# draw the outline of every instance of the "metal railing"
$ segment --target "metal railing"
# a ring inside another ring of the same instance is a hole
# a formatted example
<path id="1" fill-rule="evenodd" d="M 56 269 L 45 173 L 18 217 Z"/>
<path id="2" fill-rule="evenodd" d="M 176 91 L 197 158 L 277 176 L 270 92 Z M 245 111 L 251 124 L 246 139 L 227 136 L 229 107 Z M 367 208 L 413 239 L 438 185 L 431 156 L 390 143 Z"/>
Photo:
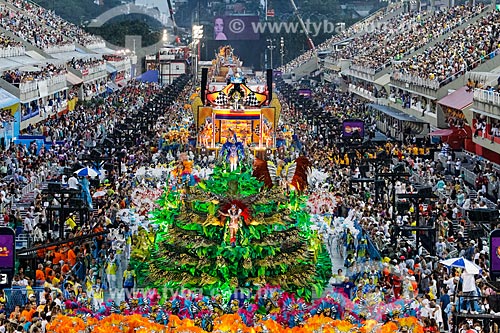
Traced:
<path id="1" fill-rule="evenodd" d="M 8 57 L 12 57 L 21 56 L 25 54 L 25 47 L 23 46 L 20 46 L 16 47 L 10 47 L 0 48 L 0 58 Z"/>
<path id="2" fill-rule="evenodd" d="M 98 64 L 86 66 L 81 68 L 74 68 L 81 73 L 82 73 L 82 76 L 86 76 L 101 72 L 106 71 L 106 64 L 104 63 L 98 63 Z"/>
<path id="3" fill-rule="evenodd" d="M 476 88 L 475 90 L 474 88 L 474 100 L 481 101 L 479 102 L 489 103 L 495 105 L 500 106 L 500 93 L 483 89 Z"/>
<path id="4" fill-rule="evenodd" d="M 435 79 L 434 80 L 426 78 L 419 77 L 408 73 L 403 73 L 396 71 L 392 73 L 392 77 L 394 80 L 401 81 L 407 83 L 413 84 L 419 86 L 426 87 L 434 90 L 438 90 L 439 88 L 439 81 Z"/>
<path id="5" fill-rule="evenodd" d="M 370 91 L 361 87 L 357 86 L 353 84 L 349 84 L 349 89 L 350 91 L 354 91 L 370 99 L 373 98 L 373 92 Z"/>
<path id="6" fill-rule="evenodd" d="M 360 72 L 365 73 L 371 75 L 375 75 L 376 71 L 377 70 L 369 67 L 359 65 L 355 65 L 351 64 L 350 67 L 351 70 Z"/>
<path id="7" fill-rule="evenodd" d="M 21 193 L 24 196 L 34 191 L 35 188 L 45 181 L 45 176 L 39 175 L 40 176 L 35 176 L 29 183 L 22 188 Z"/>
<path id="8" fill-rule="evenodd" d="M 19 84 L 19 88 L 21 93 L 26 93 L 37 90 L 38 88 L 38 83 L 45 82 L 47 82 L 47 86 L 49 87 L 62 83 L 66 81 L 66 77 L 65 73 L 39 80 L 39 79 L 32 80 L 34 81 L 24 82 Z"/>
<path id="9" fill-rule="evenodd" d="M 105 48 L 106 46 L 105 42 L 103 41 L 95 41 L 93 42 L 85 43 L 84 47 L 91 49 L 96 49 Z"/>
<path id="10" fill-rule="evenodd" d="M 14 311 L 16 305 L 23 306 L 28 302 L 28 298 L 29 294 L 27 289 L 24 287 L 13 287 L 4 289 L 5 294 L 6 298 L 6 302 L 5 306 L 8 313 Z M 35 299 L 38 305 L 41 299 L 44 288 L 38 287 L 33 287 L 32 290 L 35 295 Z"/>
<path id="11" fill-rule="evenodd" d="M 496 49 L 496 50 L 488 54 L 483 58 L 478 59 L 471 64 L 467 64 L 465 68 L 455 73 L 448 75 L 447 77 L 440 81 L 436 78 L 434 79 L 424 78 L 408 73 L 402 73 L 395 70 L 392 74 L 392 78 L 396 80 L 432 89 L 437 90 L 473 69 L 477 67 L 482 63 L 494 58 L 500 51 L 500 49 Z"/>
<path id="12" fill-rule="evenodd" d="M 73 43 L 68 43 L 70 44 L 62 45 L 52 45 L 44 47 L 43 48 L 44 51 L 49 54 L 57 53 L 70 52 L 75 50 L 76 48 L 75 44 Z"/>

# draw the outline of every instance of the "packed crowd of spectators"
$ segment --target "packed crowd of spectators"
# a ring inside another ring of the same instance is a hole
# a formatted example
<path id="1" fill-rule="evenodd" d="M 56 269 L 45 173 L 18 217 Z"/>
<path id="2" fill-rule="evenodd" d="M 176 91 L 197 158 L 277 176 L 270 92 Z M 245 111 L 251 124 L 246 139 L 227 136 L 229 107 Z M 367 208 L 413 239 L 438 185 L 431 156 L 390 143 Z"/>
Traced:
<path id="1" fill-rule="evenodd" d="M 422 53 L 414 55 L 412 58 L 394 64 L 394 68 L 393 77 L 406 82 L 424 85 L 432 85 L 431 88 L 437 88 L 452 81 L 465 73 L 475 68 L 487 60 L 497 55 L 499 42 L 499 34 L 498 27 L 500 16 L 499 11 L 492 11 L 481 19 L 471 24 L 465 29 L 461 29 L 451 33 L 442 41 L 432 46 L 425 49 Z M 422 83 L 417 79 L 423 79 Z"/>
<path id="2" fill-rule="evenodd" d="M 396 39 L 398 35 L 411 30 L 420 23 L 415 18 L 415 14 L 406 13 L 402 13 L 378 25 L 354 38 L 344 47 L 336 51 L 332 51 L 331 57 L 334 59 L 353 59 L 353 65 L 358 65 L 364 62 L 360 61 L 357 61 L 358 57 L 362 57 L 363 54 L 372 52 L 372 50 L 378 49 L 388 41 Z"/>
<path id="3" fill-rule="evenodd" d="M 499 309 L 493 309 L 489 297 L 495 295 L 497 290 L 491 283 L 489 277 L 489 260 L 487 244 L 479 235 L 470 233 L 471 226 L 466 217 L 467 210 L 492 207 L 487 197 L 484 182 L 466 184 L 462 176 L 464 165 L 474 166 L 474 171 L 484 179 L 493 171 L 466 156 L 458 157 L 444 144 L 437 158 L 429 154 L 429 142 L 410 139 L 404 144 L 386 141 L 375 148 L 378 158 L 382 153 L 393 160 L 380 170 L 389 173 L 396 160 L 402 164 L 411 177 L 392 183 L 385 179 L 383 187 L 377 190 L 369 183 L 352 184 L 351 179 L 374 173 L 372 167 L 360 172 L 362 159 L 368 157 L 355 152 L 358 148 L 350 148 L 348 152 L 343 150 L 337 139 L 330 137 L 329 132 L 340 122 L 331 122 L 333 118 L 341 119 L 346 118 L 364 119 L 367 126 L 374 120 L 362 103 L 349 94 L 338 92 L 333 86 L 321 85 L 314 91 L 314 100 L 309 103 L 305 111 L 295 112 L 293 103 L 283 106 L 283 115 L 289 120 L 287 128 L 304 140 L 303 153 L 310 157 L 316 167 L 330 175 L 327 181 L 329 190 L 338 202 L 337 206 L 321 215 L 330 230 L 325 237 L 337 239 L 341 249 L 332 251 L 336 256 L 343 255 L 345 267 L 335 267 L 334 277 L 336 286 L 348 294 L 353 302 L 362 307 L 374 302 L 389 302 L 394 299 L 412 300 L 406 314 L 417 313 L 427 328 L 450 332 L 454 327 L 463 328 L 475 314 L 493 314 Z M 414 193 L 416 186 L 429 185 L 437 195 L 437 199 L 397 208 L 392 204 L 393 193 Z M 437 236 L 425 246 L 416 247 L 415 232 L 404 228 L 416 225 L 415 210 L 420 210 L 420 225 L 436 227 Z M 483 270 L 480 274 L 443 266 L 438 263 L 445 258 L 462 256 L 475 263 Z M 282 83 L 277 86 L 285 101 L 298 100 L 297 93 Z M 331 113 L 330 126 L 323 121 L 315 122 L 309 119 L 320 117 L 325 111 Z M 475 329 L 480 331 L 490 329 L 487 323 L 474 321 Z M 370 250 L 378 247 L 381 260 Z M 354 221 L 356 228 L 351 230 L 347 226 Z M 289 144 L 292 150 L 296 150 L 296 145 Z M 462 314 L 461 318 L 453 317 L 457 313 Z M 471 191 L 474 187 L 479 192 Z"/>
<path id="4" fill-rule="evenodd" d="M 384 19 L 387 14 L 386 12 L 381 10 L 365 19 L 359 22 L 357 22 L 348 28 L 341 31 L 336 31 L 336 34 L 316 47 L 316 50 L 309 50 L 277 69 L 283 72 L 288 72 L 296 68 L 309 61 L 319 51 L 326 51 L 331 49 L 334 44 L 355 36 L 368 30 L 372 31 L 374 27 L 380 24 Z M 392 13 L 400 7 L 399 3 L 391 6 L 389 13 Z M 338 27 L 339 30 L 342 27 Z"/>
<path id="5" fill-rule="evenodd" d="M 12 57 L 24 55 L 25 51 L 25 48 L 22 43 L 17 41 L 4 33 L 0 33 L 0 58 L 5 57 Z"/>
<path id="6" fill-rule="evenodd" d="M 69 50 L 74 50 L 74 41 L 66 38 L 62 32 L 54 29 L 43 23 L 38 17 L 36 12 L 30 11 L 33 5 L 23 1 L 17 1 L 12 3 L 14 8 L 7 6 L 2 6 L 1 11 L 0 26 L 16 35 L 27 42 L 48 52 L 56 52 L 62 47 Z"/>
<path id="7" fill-rule="evenodd" d="M 453 7 L 434 13 L 417 13 L 403 17 L 397 19 L 405 21 L 400 23 L 395 28 L 385 27 L 386 37 L 382 34 L 376 43 L 377 47 L 365 47 L 370 44 L 365 43 L 360 46 L 356 46 L 354 51 L 349 58 L 353 59 L 352 64 L 368 70 L 377 70 L 390 63 L 392 60 L 399 61 L 405 56 L 425 45 L 432 40 L 448 32 L 479 14 L 484 10 L 484 5 L 480 4 L 474 7 L 462 6 Z M 373 34 L 368 34 L 369 40 Z"/>
<path id="8" fill-rule="evenodd" d="M 101 58 L 96 58 L 82 59 L 84 58 L 79 59 L 73 58 L 66 64 L 69 66 L 79 71 L 83 72 L 87 71 L 92 68 L 100 66 L 105 64 L 105 60 Z"/>
<path id="9" fill-rule="evenodd" d="M 3 128 L 3 123 L 9 123 L 13 121 L 14 119 L 14 118 L 11 113 L 11 110 L 7 109 L 1 109 L 0 112 L 0 128 Z"/>
<path id="10" fill-rule="evenodd" d="M 22 46 L 23 44 L 8 36 L 7 36 L 3 33 L 1 33 L 0 36 L 0 47 L 1 49 L 5 48 L 9 48 L 18 47 Z"/>
<path id="11" fill-rule="evenodd" d="M 97 311 L 104 300 L 104 289 L 108 297 L 121 298 L 123 280 L 134 272 L 128 265 L 131 240 L 130 226 L 122 215 L 118 214 L 120 210 L 133 207 L 134 191 L 142 186 L 133 176 L 139 168 L 152 166 L 154 161 L 164 163 L 164 159 L 155 159 L 153 151 L 149 147 L 158 145 L 157 141 L 168 125 L 186 123 L 186 116 L 182 101 L 186 100 L 191 93 L 191 85 L 186 89 L 181 89 L 188 80 L 176 81 L 176 85 L 163 89 L 159 85 L 133 82 L 128 86 L 104 98 L 96 98 L 66 115 L 29 126 L 23 134 L 41 134 L 54 141 L 50 147 L 39 147 L 34 143 L 29 146 L 12 144 L 1 152 L 2 160 L 0 171 L 5 183 L 0 184 L 0 203 L 4 217 L 4 223 L 25 234 L 36 241 L 34 245 L 74 238 L 92 232 L 106 231 L 111 233 L 83 241 L 49 247 L 36 253 L 38 257 L 36 268 L 22 264 L 12 283 L 13 287 L 26 289 L 27 302 L 19 303 L 10 316 L 11 322 L 6 326 L 26 326 L 18 329 L 22 332 L 35 329 L 43 330 L 32 317 L 42 318 L 45 322 L 65 309 L 65 302 L 72 300 Z M 154 109 L 163 116 L 155 127 L 155 134 L 150 137 L 135 135 L 135 141 L 122 147 L 121 172 L 112 169 L 98 187 L 92 187 L 92 194 L 98 189 L 104 189 L 107 195 L 93 198 L 95 212 L 84 225 L 73 213 L 68 216 L 64 226 L 59 226 L 52 218 L 43 202 L 41 188 L 35 188 L 35 199 L 28 211 L 23 214 L 15 206 L 22 198 L 22 187 L 39 177 L 51 182 L 61 182 L 72 188 L 85 183 L 85 179 L 77 180 L 74 174 L 67 175 L 64 170 L 80 168 L 80 158 L 101 144 L 102 139 L 109 136 L 127 123 L 127 119 L 143 108 L 149 110 Z M 43 286 L 44 292 L 33 291 Z M 5 306 L 5 296 L 0 302 Z"/>
<path id="12" fill-rule="evenodd" d="M 70 42 L 79 44 L 89 48 L 102 48 L 105 44 L 101 39 L 86 32 L 80 27 L 61 18 L 60 16 L 56 15 L 54 11 L 43 8 L 34 3 L 21 0 L 11 0 L 7 2 L 24 11 L 21 15 L 25 14 L 29 18 L 42 23 L 45 26 L 50 27 L 50 29 L 45 29 L 46 32 L 58 32 L 62 38 L 56 42 L 61 43 L 64 39 Z"/>
<path id="13" fill-rule="evenodd" d="M 36 71 L 33 70 L 23 71 L 19 69 L 13 70 L 8 70 L 2 73 L 2 78 L 8 82 L 12 84 L 17 85 L 34 81 L 43 80 L 58 76 L 65 75 L 67 72 L 66 66 L 62 65 L 47 64 L 46 66 L 41 67 Z"/>

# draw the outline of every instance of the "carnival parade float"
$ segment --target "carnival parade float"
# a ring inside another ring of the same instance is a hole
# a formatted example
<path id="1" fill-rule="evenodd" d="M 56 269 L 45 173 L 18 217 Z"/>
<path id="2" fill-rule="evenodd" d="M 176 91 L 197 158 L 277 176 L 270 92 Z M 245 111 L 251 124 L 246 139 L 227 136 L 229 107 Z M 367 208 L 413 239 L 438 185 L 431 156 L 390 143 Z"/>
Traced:
<path id="1" fill-rule="evenodd" d="M 172 173 L 174 179 L 158 201 L 159 208 L 151 213 L 153 228 L 140 230 L 134 243 L 132 264 L 140 277 L 139 285 L 144 287 L 127 302 L 117 303 L 108 299 L 98 311 L 92 311 L 79 304 L 66 303 L 67 315 L 57 317 L 47 328 L 48 332 L 334 332 L 421 332 L 422 328 L 410 310 L 412 302 L 401 300 L 392 303 L 374 302 L 366 307 L 353 303 L 343 293 L 334 291 L 321 298 L 331 276 L 331 262 L 327 251 L 306 210 L 306 190 L 309 162 L 304 156 L 284 166 L 253 158 L 243 150 L 233 149 L 238 143 L 232 143 L 221 155 L 212 175 L 205 180 L 193 180 L 189 174 L 190 161 L 181 161 L 176 171 Z M 236 168 L 231 169 L 230 156 L 236 154 Z M 188 171 L 184 172 L 182 166 L 188 167 Z"/>
<path id="2" fill-rule="evenodd" d="M 281 106 L 267 79 L 267 85 L 255 78 L 246 78 L 241 62 L 228 45 L 220 48 L 208 73 L 207 85 L 201 87 L 201 96 L 192 97 L 191 107 L 198 135 L 197 148 L 215 152 L 216 160 L 213 170 L 201 177 L 194 173 L 193 162 L 181 154 L 177 165 L 168 169 L 168 175 L 163 193 L 155 203 L 147 221 L 140 224 L 133 239 L 131 263 L 136 272 L 139 287 L 127 302 L 105 301 L 99 309 L 88 309 L 85 304 L 68 302 L 64 315 L 56 317 L 47 327 L 47 332 L 253 332 L 364 332 L 424 332 L 417 319 L 417 311 L 412 300 L 392 300 L 369 298 L 363 303 L 352 302 L 342 291 L 332 289 L 328 284 L 332 274 L 331 260 L 316 222 L 311 216 L 327 209 L 320 205 L 308 203 L 306 192 L 312 164 L 304 157 L 285 163 L 275 164 L 258 158 L 263 150 L 276 148 L 276 134 Z M 315 201 L 328 202 L 317 194 Z"/>

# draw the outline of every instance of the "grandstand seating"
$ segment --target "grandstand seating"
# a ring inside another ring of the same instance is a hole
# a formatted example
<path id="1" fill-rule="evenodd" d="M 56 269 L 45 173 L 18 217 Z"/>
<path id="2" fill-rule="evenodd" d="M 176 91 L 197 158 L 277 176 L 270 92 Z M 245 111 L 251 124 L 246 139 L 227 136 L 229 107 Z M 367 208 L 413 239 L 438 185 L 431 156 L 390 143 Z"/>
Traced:
<path id="1" fill-rule="evenodd" d="M 402 81 L 409 83 L 427 87 L 436 90 L 449 83 L 497 55 L 498 54 L 499 32 L 495 29 L 500 22 L 500 12 L 496 11 L 491 11 L 482 19 L 472 23 L 465 28 L 450 33 L 445 39 L 434 45 L 428 47 L 423 51 L 402 62 L 394 64 L 393 78 Z"/>
<path id="2" fill-rule="evenodd" d="M 68 40 L 74 41 L 78 44 L 91 49 L 99 48 L 103 48 L 105 45 L 104 41 L 100 38 L 86 32 L 81 28 L 63 19 L 54 13 L 54 11 L 48 10 L 31 2 L 10 0 L 17 3 L 27 4 L 29 8 L 29 12 L 42 18 L 45 23 L 56 31 L 60 31 Z"/>
<path id="3" fill-rule="evenodd" d="M 376 41 L 376 47 L 366 48 L 362 45 L 352 54 L 360 54 L 355 57 L 351 56 L 353 59 L 351 68 L 364 72 L 371 72 L 375 73 L 390 65 L 392 60 L 398 61 L 432 41 L 468 21 L 472 18 L 480 14 L 485 8 L 483 4 L 473 7 L 459 6 L 446 9 L 433 14 L 426 13 L 408 16 L 403 16 L 399 24 L 385 27 L 378 34 L 382 38 Z M 363 40 L 371 41 L 374 39 L 367 35 Z"/>

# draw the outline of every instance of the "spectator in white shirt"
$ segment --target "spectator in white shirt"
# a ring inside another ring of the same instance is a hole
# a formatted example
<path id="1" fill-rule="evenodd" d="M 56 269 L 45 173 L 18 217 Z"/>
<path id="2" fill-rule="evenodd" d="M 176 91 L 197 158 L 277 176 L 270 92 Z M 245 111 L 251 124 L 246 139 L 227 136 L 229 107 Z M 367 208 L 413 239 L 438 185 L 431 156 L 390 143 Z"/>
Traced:
<path id="1" fill-rule="evenodd" d="M 33 225 L 33 214 L 30 212 L 28 212 L 23 222 L 24 231 L 27 233 L 31 234 L 33 231 L 34 226 Z"/>
<path id="2" fill-rule="evenodd" d="M 79 183 L 77 178 L 73 175 L 68 179 L 68 187 L 71 189 L 79 189 Z"/>
<path id="3" fill-rule="evenodd" d="M 465 269 L 461 276 L 462 280 L 462 293 L 464 297 L 459 300 L 460 308 L 461 312 L 466 312 L 470 311 L 472 313 L 477 313 L 475 309 L 477 308 L 477 300 L 472 298 L 477 296 L 477 288 L 475 279 L 475 275 L 468 272 Z"/>
<path id="4" fill-rule="evenodd" d="M 443 318 L 441 308 L 435 301 L 431 301 L 429 305 L 430 309 L 429 310 L 429 318 L 434 319 L 435 319 L 437 324 L 438 324 L 439 328 L 442 328 L 443 324 Z"/>

